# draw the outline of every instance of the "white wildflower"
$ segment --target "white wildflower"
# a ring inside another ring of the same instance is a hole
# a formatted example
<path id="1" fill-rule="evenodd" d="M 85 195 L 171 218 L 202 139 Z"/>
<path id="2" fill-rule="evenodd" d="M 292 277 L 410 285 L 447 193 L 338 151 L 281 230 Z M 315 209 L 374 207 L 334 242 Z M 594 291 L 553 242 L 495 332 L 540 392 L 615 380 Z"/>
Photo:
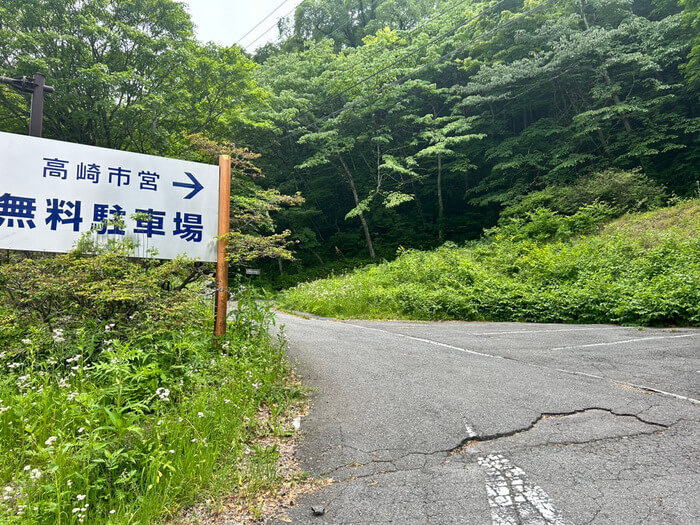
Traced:
<path id="1" fill-rule="evenodd" d="M 165 401 L 169 400 L 170 391 L 166 388 L 161 387 L 156 390 L 156 394 L 160 399 Z"/>
<path id="2" fill-rule="evenodd" d="M 60 343 L 65 341 L 63 329 L 54 329 L 52 333 L 52 336 L 55 343 Z"/>
<path id="3" fill-rule="evenodd" d="M 50 446 L 58 439 L 57 436 L 51 436 L 45 441 L 45 445 Z"/>

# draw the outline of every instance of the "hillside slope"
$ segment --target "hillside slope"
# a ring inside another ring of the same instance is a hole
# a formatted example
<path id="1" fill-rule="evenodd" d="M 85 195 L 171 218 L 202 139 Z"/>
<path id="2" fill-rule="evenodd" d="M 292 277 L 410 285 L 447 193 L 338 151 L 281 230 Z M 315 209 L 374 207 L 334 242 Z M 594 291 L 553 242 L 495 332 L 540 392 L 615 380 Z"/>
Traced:
<path id="1" fill-rule="evenodd" d="M 591 323 L 614 323 L 644 325 L 700 325 L 700 200 L 692 200 L 676 206 L 639 214 L 630 214 L 603 225 L 600 212 L 593 206 L 567 217 L 542 209 L 522 220 L 502 225 L 488 232 L 484 240 L 461 247 L 449 243 L 432 252 L 405 251 L 394 261 L 363 268 L 342 276 L 300 285 L 283 293 L 280 299 L 282 307 L 328 316 L 350 318 L 458 319 L 468 320 Z"/>

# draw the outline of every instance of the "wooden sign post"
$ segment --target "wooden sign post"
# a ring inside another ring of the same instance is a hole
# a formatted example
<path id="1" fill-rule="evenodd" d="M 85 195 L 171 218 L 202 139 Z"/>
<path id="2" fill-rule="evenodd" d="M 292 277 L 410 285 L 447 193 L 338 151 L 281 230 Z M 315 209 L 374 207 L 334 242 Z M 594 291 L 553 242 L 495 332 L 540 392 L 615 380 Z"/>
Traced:
<path id="1" fill-rule="evenodd" d="M 229 234 L 230 220 L 230 197 L 231 175 L 231 157 L 227 155 L 219 155 L 219 201 L 218 242 L 216 276 L 217 288 L 215 310 L 216 314 L 215 325 L 215 336 L 223 336 L 226 331 L 226 323 L 228 296 L 228 281 L 227 240 L 225 236 Z"/>

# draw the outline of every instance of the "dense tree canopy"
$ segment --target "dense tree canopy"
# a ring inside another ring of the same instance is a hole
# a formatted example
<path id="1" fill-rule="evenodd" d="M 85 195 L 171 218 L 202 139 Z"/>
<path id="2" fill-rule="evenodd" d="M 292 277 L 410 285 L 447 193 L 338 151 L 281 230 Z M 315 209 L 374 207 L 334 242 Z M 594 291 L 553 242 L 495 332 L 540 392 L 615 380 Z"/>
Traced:
<path id="1" fill-rule="evenodd" d="M 296 241 L 300 263 L 314 265 L 352 258 L 392 257 L 398 246 L 425 248 L 476 237 L 502 215 L 525 213 L 541 204 L 572 211 L 566 200 L 584 205 L 573 194 L 592 180 L 610 179 L 612 186 L 629 184 L 640 209 L 674 194 L 685 195 L 695 192 L 700 174 L 698 99 L 700 95 L 698 8 L 697 0 L 488 0 L 305 0 L 288 19 L 279 21 L 280 39 L 249 57 L 239 48 L 197 42 L 187 12 L 174 0 L 107 1 L 103 0 L 7 0 L 0 9 L 0 75 L 20 76 L 42 71 L 57 89 L 46 104 L 46 137 L 159 154 L 193 156 L 186 135 L 196 134 L 219 143 L 234 142 L 262 154 L 255 164 L 268 175 L 263 184 L 287 194 L 302 193 L 307 204 L 293 210 L 269 210 Z M 25 131 L 29 101 L 5 86 L 0 86 L 0 128 L 17 132 Z"/>
<path id="2" fill-rule="evenodd" d="M 264 117 L 275 124 L 269 133 L 251 137 L 274 184 L 302 191 L 315 214 L 300 227 L 313 229 L 327 255 L 391 256 L 398 245 L 424 247 L 476 237 L 483 227 L 492 225 L 503 210 L 525 210 L 522 199 L 534 192 L 557 194 L 603 172 L 622 181 L 638 180 L 632 173 L 643 177 L 650 197 L 643 202 L 658 202 L 658 193 L 683 195 L 693 192 L 700 175 L 697 69 L 693 44 L 697 39 L 696 5 L 691 1 L 572 0 L 557 2 L 455 0 L 435 3 L 405 2 L 404 18 L 397 15 L 397 2 L 342 2 L 306 2 L 299 8 L 283 42 L 267 55 L 256 75 L 261 85 L 273 94 Z"/>
<path id="3" fill-rule="evenodd" d="M 253 64 L 243 56 L 240 49 L 201 45 L 194 39 L 191 20 L 181 4 L 172 0 L 107 1 L 103 0 L 9 0 L 0 5 L 0 67 L 4 76 L 18 77 L 40 71 L 56 89 L 45 105 L 44 137 L 149 153 L 165 153 L 182 139 L 181 133 L 206 133 L 216 139 L 230 138 L 229 129 L 239 120 L 245 120 L 244 113 L 259 95 L 251 79 Z M 0 117 L 6 130 L 23 131 L 28 117 L 28 101 L 4 86 L 0 91 Z"/>

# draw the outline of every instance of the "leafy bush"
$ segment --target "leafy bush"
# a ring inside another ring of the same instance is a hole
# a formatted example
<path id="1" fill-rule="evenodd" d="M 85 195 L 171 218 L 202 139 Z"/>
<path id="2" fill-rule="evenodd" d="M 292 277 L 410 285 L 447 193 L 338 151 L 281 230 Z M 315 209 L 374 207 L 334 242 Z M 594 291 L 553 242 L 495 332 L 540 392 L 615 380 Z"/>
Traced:
<path id="1" fill-rule="evenodd" d="M 501 217 L 524 217 L 541 208 L 546 208 L 562 214 L 573 214 L 584 207 L 599 203 L 605 204 L 609 210 L 609 216 L 619 216 L 625 213 L 650 210 L 663 206 L 669 200 L 664 189 L 646 176 L 639 170 L 623 170 L 609 169 L 604 171 L 580 177 L 574 184 L 565 186 L 550 186 L 542 190 L 533 192 L 523 197 L 521 201 L 505 209 Z"/>
<path id="2" fill-rule="evenodd" d="M 235 490 L 243 499 L 276 483 L 276 450 L 251 447 L 254 436 L 279 429 L 275 418 L 298 396 L 298 390 L 287 383 L 287 370 L 280 345 L 267 335 L 272 318 L 268 309 L 243 296 L 232 314 L 228 332 L 218 341 L 213 338 L 210 301 L 202 295 L 206 283 L 196 265 L 183 260 L 160 263 L 151 261 L 133 262 L 112 254 L 89 257 L 73 254 L 36 260 L 27 259 L 0 267 L 0 342 L 0 476 L 0 522 L 29 524 L 110 523 L 151 523 L 193 501 L 200 491 Z M 272 418 L 263 429 L 257 416 L 262 406 L 272 409 Z"/>
<path id="3" fill-rule="evenodd" d="M 304 284 L 286 291 L 280 299 L 283 306 L 322 315 L 349 317 L 593 323 L 616 323 L 646 325 L 698 325 L 700 319 L 700 201 L 691 201 L 673 208 L 626 216 L 590 236 L 579 235 L 600 229 L 610 208 L 601 204 L 587 206 L 568 216 L 540 208 L 524 218 L 512 219 L 489 231 L 482 241 L 463 247 L 447 245 L 433 252 L 403 251 L 395 261 L 359 270 L 341 277 Z"/>
<path id="4" fill-rule="evenodd" d="M 607 205 L 600 203 L 594 203 L 583 207 L 571 215 L 564 215 L 546 208 L 538 208 L 522 217 L 512 217 L 501 220 L 499 225 L 485 232 L 487 238 L 498 241 L 503 240 L 517 241 L 527 239 L 532 239 L 537 241 L 558 240 L 567 240 L 577 235 L 593 232 L 613 215 L 614 211 Z"/>

